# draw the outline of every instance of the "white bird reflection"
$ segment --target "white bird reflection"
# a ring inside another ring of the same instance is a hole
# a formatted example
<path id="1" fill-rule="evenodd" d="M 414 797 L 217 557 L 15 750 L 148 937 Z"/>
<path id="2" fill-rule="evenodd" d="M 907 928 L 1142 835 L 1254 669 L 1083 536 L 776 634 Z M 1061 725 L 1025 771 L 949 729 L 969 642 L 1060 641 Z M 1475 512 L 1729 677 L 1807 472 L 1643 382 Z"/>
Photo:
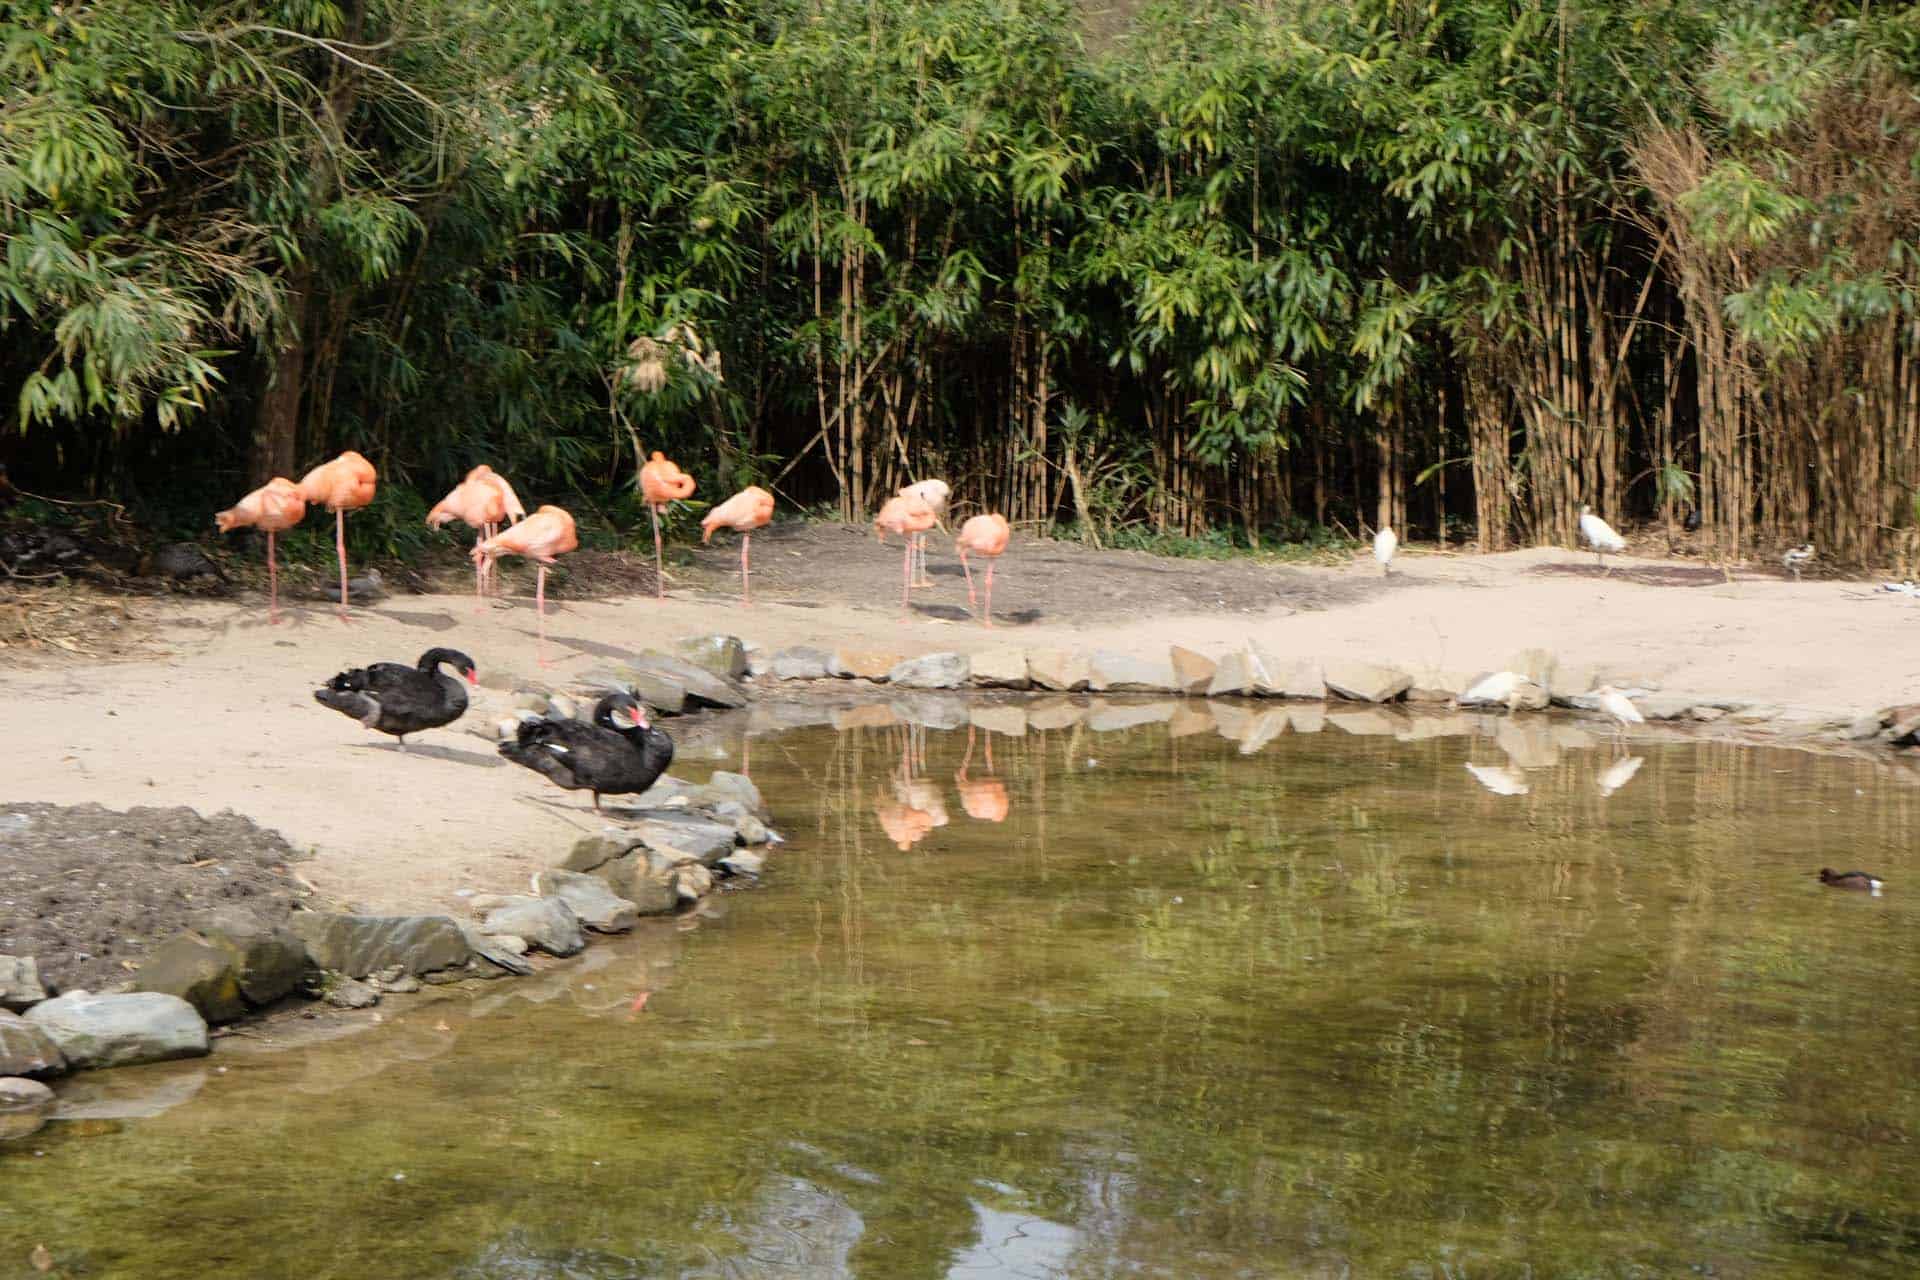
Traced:
<path id="1" fill-rule="evenodd" d="M 1645 757 L 1629 756 L 1617 760 L 1601 773 L 1597 780 L 1598 789 L 1603 797 L 1609 797 L 1626 785 L 1635 775 L 1645 762 Z"/>
<path id="2" fill-rule="evenodd" d="M 1468 763 L 1465 767 L 1485 789 L 1497 795 L 1512 796 L 1529 794 L 1530 788 L 1519 770 L 1511 766 L 1493 766 Z"/>

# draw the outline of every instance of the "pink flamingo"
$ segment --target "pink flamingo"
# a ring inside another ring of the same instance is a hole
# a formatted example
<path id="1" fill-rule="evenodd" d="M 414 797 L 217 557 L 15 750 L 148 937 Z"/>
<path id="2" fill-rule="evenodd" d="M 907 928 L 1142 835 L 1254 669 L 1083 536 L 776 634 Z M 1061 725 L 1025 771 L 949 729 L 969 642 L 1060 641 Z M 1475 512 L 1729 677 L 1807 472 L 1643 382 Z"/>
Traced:
<path id="1" fill-rule="evenodd" d="M 770 523 L 774 507 L 774 499 L 770 493 L 756 486 L 749 486 L 709 511 L 702 521 L 703 543 L 709 543 L 712 532 L 721 527 L 731 528 L 743 535 L 741 558 L 743 605 L 750 607 L 750 570 L 749 549 L 751 532 Z"/>
<path id="2" fill-rule="evenodd" d="M 640 468 L 639 481 L 643 498 L 651 513 L 656 551 L 656 572 L 657 598 L 664 599 L 664 581 L 660 519 L 661 513 L 672 501 L 684 499 L 692 495 L 696 487 L 695 481 L 659 451 L 654 451 L 650 461 Z"/>
<path id="3" fill-rule="evenodd" d="M 542 668 L 550 665 L 544 655 L 544 586 L 549 567 L 556 562 L 557 555 L 575 550 L 579 545 L 574 518 L 558 506 L 545 505 L 514 526 L 476 544 L 471 554 L 477 566 L 485 560 L 490 574 L 492 562 L 507 554 L 522 555 L 538 563 L 536 598 L 538 641 L 537 661 Z"/>
<path id="4" fill-rule="evenodd" d="M 510 513 L 500 487 L 488 481 L 492 474 L 488 468 L 488 476 L 476 478 L 473 472 L 427 513 L 426 525 L 437 529 L 457 519 L 478 532 L 476 546 L 494 535 L 496 528 Z M 476 558 L 476 613 L 480 610 L 491 565 L 490 561 Z"/>
<path id="5" fill-rule="evenodd" d="M 913 496 L 922 500 L 934 511 L 936 522 L 944 530 L 944 517 L 947 511 L 951 488 L 944 480 L 928 479 L 906 486 L 898 491 L 900 496 Z M 916 544 L 916 558 L 919 572 L 914 586 L 933 586 L 926 570 L 926 534 L 921 534 L 912 539 Z"/>
<path id="6" fill-rule="evenodd" d="M 938 521 L 933 508 L 918 496 L 904 492 L 886 501 L 873 521 L 876 535 L 883 542 L 885 533 L 902 534 L 907 544 L 903 554 L 903 583 L 901 621 L 906 621 L 908 616 L 912 566 L 916 539 Z"/>
<path id="7" fill-rule="evenodd" d="M 248 493 L 232 508 L 216 513 L 216 527 L 223 533 L 242 527 L 256 527 L 266 532 L 270 586 L 269 622 L 273 626 L 280 621 L 277 604 L 277 565 L 275 535 L 300 523 L 306 513 L 306 501 L 299 487 L 283 477 L 274 477 L 265 485 Z"/>
<path id="8" fill-rule="evenodd" d="M 346 511 L 363 508 L 372 502 L 376 492 L 377 474 L 371 463 L 356 451 L 348 450 L 332 460 L 315 467 L 302 478 L 298 486 L 306 502 L 311 505 L 323 505 L 336 516 L 336 540 L 340 577 L 340 618 L 346 620 L 348 604 L 348 575 L 344 536 L 344 515 Z"/>
<path id="9" fill-rule="evenodd" d="M 990 513 L 972 517 L 963 524 L 956 539 L 956 545 L 968 582 L 970 605 L 977 602 L 967 558 L 968 552 L 985 557 L 988 561 L 985 584 L 985 609 L 983 613 L 984 626 L 991 627 L 991 592 L 995 561 L 1007 549 L 1011 529 L 1002 515 Z"/>

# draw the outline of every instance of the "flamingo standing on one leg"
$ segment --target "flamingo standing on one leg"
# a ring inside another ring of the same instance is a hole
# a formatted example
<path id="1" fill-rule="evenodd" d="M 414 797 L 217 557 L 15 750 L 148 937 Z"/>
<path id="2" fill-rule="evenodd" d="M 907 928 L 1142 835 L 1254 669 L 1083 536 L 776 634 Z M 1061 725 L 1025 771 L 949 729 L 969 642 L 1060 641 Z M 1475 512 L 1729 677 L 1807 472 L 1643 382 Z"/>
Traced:
<path id="1" fill-rule="evenodd" d="M 314 505 L 323 505 L 336 516 L 336 540 L 340 577 L 340 618 L 346 620 L 348 604 L 348 575 L 344 536 L 344 515 L 347 510 L 360 509 L 371 503 L 376 492 L 377 474 L 371 463 L 357 451 L 347 450 L 337 457 L 310 470 L 298 484 L 306 503 Z"/>
<path id="2" fill-rule="evenodd" d="M 672 501 L 685 499 L 695 493 L 695 480 L 659 451 L 654 451 L 650 461 L 640 468 L 639 482 L 644 500 L 651 514 L 656 552 L 656 574 L 657 598 L 664 599 L 664 580 L 660 515 Z"/>
<path id="3" fill-rule="evenodd" d="M 741 554 L 742 592 L 743 606 L 750 607 L 750 565 L 749 552 L 751 532 L 770 523 L 774 507 L 773 495 L 757 486 L 749 486 L 709 511 L 702 521 L 703 543 L 709 543 L 712 532 L 721 527 L 730 528 L 743 534 Z"/>
<path id="4" fill-rule="evenodd" d="M 478 543 L 470 554 L 478 566 L 484 559 L 490 572 L 493 561 L 506 554 L 522 555 L 538 563 L 536 599 L 538 641 L 537 662 L 542 668 L 550 665 L 544 655 L 544 586 L 548 570 L 557 556 L 575 550 L 579 544 L 574 519 L 568 512 L 557 506 L 545 505 L 514 526 Z"/>
<path id="5" fill-rule="evenodd" d="M 916 539 L 938 522 L 933 507 L 917 496 L 905 491 L 884 503 L 874 521 L 875 534 L 884 542 L 884 533 L 904 534 L 906 544 L 903 556 L 903 585 L 901 605 L 901 622 L 908 619 L 912 568 Z"/>
<path id="6" fill-rule="evenodd" d="M 915 496 L 922 500 L 934 511 L 936 523 L 945 531 L 944 519 L 951 493 L 951 487 L 943 480 L 929 479 L 905 486 L 898 491 L 900 496 Z M 910 539 L 916 543 L 916 556 L 918 573 L 914 586 L 932 586 L 926 567 L 926 537 L 923 533 Z"/>
<path id="7" fill-rule="evenodd" d="M 506 518 L 509 512 L 499 486 L 489 482 L 492 473 L 488 468 L 488 475 L 476 478 L 474 473 L 448 493 L 426 516 L 426 525 L 436 529 L 458 518 L 477 532 L 476 547 L 494 535 L 496 526 Z M 475 613 L 480 611 L 491 564 L 486 558 L 475 558 L 476 592 Z"/>
<path id="8" fill-rule="evenodd" d="M 968 582 L 970 605 L 976 602 L 967 556 L 969 552 L 988 558 L 985 586 L 984 626 L 991 627 L 991 591 L 995 561 L 1007 548 L 1011 529 L 1003 515 L 989 513 L 972 517 L 963 524 L 956 539 L 956 545 Z"/>
<path id="9" fill-rule="evenodd" d="M 306 501 L 299 487 L 283 477 L 274 477 L 265 485 L 247 494 L 232 508 L 216 513 L 216 527 L 223 533 L 239 527 L 256 527 L 266 532 L 270 588 L 269 623 L 276 626 L 279 621 L 277 602 L 277 565 L 275 539 L 277 533 L 293 527 L 303 519 L 306 511 Z"/>

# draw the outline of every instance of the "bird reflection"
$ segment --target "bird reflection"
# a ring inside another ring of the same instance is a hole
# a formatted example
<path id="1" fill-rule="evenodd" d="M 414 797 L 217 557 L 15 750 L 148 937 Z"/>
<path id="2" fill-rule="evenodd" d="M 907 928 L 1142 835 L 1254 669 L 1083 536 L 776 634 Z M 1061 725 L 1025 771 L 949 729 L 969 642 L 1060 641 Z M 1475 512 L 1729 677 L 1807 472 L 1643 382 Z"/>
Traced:
<path id="1" fill-rule="evenodd" d="M 1602 797 L 1609 797 L 1626 785 L 1636 774 L 1644 763 L 1644 757 L 1628 756 L 1617 760 L 1598 776 L 1597 785 Z"/>
<path id="2" fill-rule="evenodd" d="M 909 850 L 937 828 L 947 825 L 950 820 L 941 791 L 936 783 L 915 774 L 916 763 L 924 767 L 924 745 L 918 754 L 915 750 L 915 728 L 908 727 L 903 731 L 901 764 L 893 773 L 886 788 L 876 793 L 874 813 L 887 837 L 902 851 Z"/>
<path id="3" fill-rule="evenodd" d="M 1485 789 L 1497 795 L 1512 796 L 1529 794 L 1530 788 L 1519 769 L 1510 766 L 1492 766 L 1467 763 L 1465 767 Z"/>
<path id="4" fill-rule="evenodd" d="M 969 724 L 967 746 L 962 763 L 954 776 L 964 810 L 970 818 L 996 823 L 1004 821 L 1008 815 L 1010 803 L 1004 782 L 992 776 L 981 779 L 969 779 L 967 773 L 974 747 L 975 729 Z M 993 769 L 991 754 L 991 734 L 985 748 L 987 769 L 990 776 Z"/>

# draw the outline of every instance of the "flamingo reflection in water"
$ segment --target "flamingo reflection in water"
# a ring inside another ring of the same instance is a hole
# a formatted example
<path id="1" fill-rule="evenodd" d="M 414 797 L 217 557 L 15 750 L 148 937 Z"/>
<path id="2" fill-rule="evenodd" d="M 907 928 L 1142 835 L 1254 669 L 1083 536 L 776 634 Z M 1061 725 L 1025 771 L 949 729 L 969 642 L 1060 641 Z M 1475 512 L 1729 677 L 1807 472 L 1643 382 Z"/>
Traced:
<path id="1" fill-rule="evenodd" d="M 950 820 L 942 793 L 937 783 L 915 773 L 916 769 L 925 767 L 925 729 L 908 725 L 901 730 L 901 764 L 891 775 L 887 787 L 876 792 L 874 813 L 886 835 L 903 852 L 926 838 L 936 828 L 946 826 Z"/>
<path id="2" fill-rule="evenodd" d="M 1010 803 L 1004 782 L 992 776 L 991 733 L 987 737 L 985 752 L 988 778 L 968 779 L 975 738 L 975 727 L 969 724 L 966 750 L 955 778 L 963 809 L 970 818 L 997 823 L 1004 821 L 1009 813 Z"/>

